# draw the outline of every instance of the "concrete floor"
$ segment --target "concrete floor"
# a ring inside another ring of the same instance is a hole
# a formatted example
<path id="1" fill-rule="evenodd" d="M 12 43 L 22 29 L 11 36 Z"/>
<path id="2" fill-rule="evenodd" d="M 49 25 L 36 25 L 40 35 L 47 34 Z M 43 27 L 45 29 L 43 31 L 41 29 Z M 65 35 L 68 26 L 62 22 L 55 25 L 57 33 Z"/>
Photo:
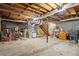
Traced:
<path id="1" fill-rule="evenodd" d="M 44 37 L 40 38 L 31 39 L 21 40 L 9 42 L 5 42 L 3 45 L 0 41 L 0 55 L 3 56 L 79 56 L 79 45 L 76 44 L 72 42 L 68 41 L 63 41 L 55 38 L 49 37 L 49 41 L 50 42 L 46 43 L 46 38 Z"/>

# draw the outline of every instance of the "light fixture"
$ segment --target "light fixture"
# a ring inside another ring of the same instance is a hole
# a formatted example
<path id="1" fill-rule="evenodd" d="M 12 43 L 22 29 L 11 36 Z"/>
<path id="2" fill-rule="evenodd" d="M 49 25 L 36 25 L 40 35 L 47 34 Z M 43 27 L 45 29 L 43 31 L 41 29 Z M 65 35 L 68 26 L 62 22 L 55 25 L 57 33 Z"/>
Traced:
<path id="1" fill-rule="evenodd" d="M 32 19 L 35 21 L 36 19 L 37 18 Z"/>
<path id="2" fill-rule="evenodd" d="M 61 8 L 57 10 L 59 11 L 57 12 L 62 12 L 66 9 L 63 8 Z"/>

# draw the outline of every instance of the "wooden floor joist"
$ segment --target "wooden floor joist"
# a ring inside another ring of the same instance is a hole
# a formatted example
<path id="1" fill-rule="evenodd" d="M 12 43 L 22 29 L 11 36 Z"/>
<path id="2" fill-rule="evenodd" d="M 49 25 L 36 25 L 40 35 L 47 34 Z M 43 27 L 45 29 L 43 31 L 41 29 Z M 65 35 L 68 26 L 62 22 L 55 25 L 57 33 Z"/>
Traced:
<path id="1" fill-rule="evenodd" d="M 66 19 L 66 17 L 64 17 L 70 14 L 73 19 L 74 16 L 71 15 L 72 14 L 74 13 L 77 14 L 77 16 L 79 16 L 79 14 L 77 12 L 79 10 L 79 4 L 76 4 L 76 3 L 60 3 L 59 5 L 58 3 L 0 3 L 0 11 L 2 11 L 3 10 L 3 13 L 2 12 L 0 12 L 0 14 L 6 13 L 5 12 L 14 13 L 16 17 L 16 14 L 21 14 L 21 15 L 24 15 L 25 18 L 24 19 L 33 18 L 33 17 L 36 17 L 37 19 L 43 19 L 43 18 L 49 17 L 49 16 L 54 17 L 55 13 L 57 17 L 55 17 L 57 19 L 59 20 L 59 19 L 62 20 L 62 19 Z M 63 11 L 63 12 L 58 12 L 58 10 L 55 8 L 56 6 L 53 5 L 57 5 L 58 7 L 61 6 L 62 9 L 65 8 L 66 10 Z M 22 17 L 21 18 L 18 15 L 17 18 L 14 19 L 19 19 L 20 18 L 20 20 L 24 18 Z M 3 17 L 7 16 L 7 14 L 3 15 Z M 68 14 L 68 11 L 67 10 L 70 10 L 70 13 Z M 11 16 L 8 16 L 8 18 Z M 40 15 L 40 17 L 38 17 Z M 64 4 L 66 4 L 64 5 Z M 4 9 L 6 9 L 4 10 Z M 57 17 L 59 17 L 57 18 Z M 62 6 L 61 5 L 62 5 Z M 13 17 L 12 18 L 13 18 Z M 69 18 L 70 18 L 70 17 Z M 57 20 L 56 21 L 57 21 Z"/>

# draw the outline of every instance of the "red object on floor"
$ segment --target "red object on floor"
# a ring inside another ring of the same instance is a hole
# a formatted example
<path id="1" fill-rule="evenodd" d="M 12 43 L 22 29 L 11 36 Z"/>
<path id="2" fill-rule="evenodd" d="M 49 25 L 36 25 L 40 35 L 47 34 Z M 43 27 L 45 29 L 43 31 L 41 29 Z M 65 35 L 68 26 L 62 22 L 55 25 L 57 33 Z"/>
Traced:
<path id="1" fill-rule="evenodd" d="M 12 39 L 12 32 L 9 32 L 8 35 L 8 41 L 11 41 Z"/>

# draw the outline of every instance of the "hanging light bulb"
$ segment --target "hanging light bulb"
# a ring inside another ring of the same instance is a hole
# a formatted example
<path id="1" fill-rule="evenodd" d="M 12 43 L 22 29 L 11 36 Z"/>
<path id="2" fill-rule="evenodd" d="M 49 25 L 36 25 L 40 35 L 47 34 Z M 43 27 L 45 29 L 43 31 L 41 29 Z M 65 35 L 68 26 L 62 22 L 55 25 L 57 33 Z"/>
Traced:
<path id="1" fill-rule="evenodd" d="M 38 19 L 34 18 L 33 21 L 34 19 L 34 21 Z"/>
<path id="2" fill-rule="evenodd" d="M 63 8 L 61 8 L 57 10 L 59 11 L 57 12 L 62 12 L 66 9 Z"/>

